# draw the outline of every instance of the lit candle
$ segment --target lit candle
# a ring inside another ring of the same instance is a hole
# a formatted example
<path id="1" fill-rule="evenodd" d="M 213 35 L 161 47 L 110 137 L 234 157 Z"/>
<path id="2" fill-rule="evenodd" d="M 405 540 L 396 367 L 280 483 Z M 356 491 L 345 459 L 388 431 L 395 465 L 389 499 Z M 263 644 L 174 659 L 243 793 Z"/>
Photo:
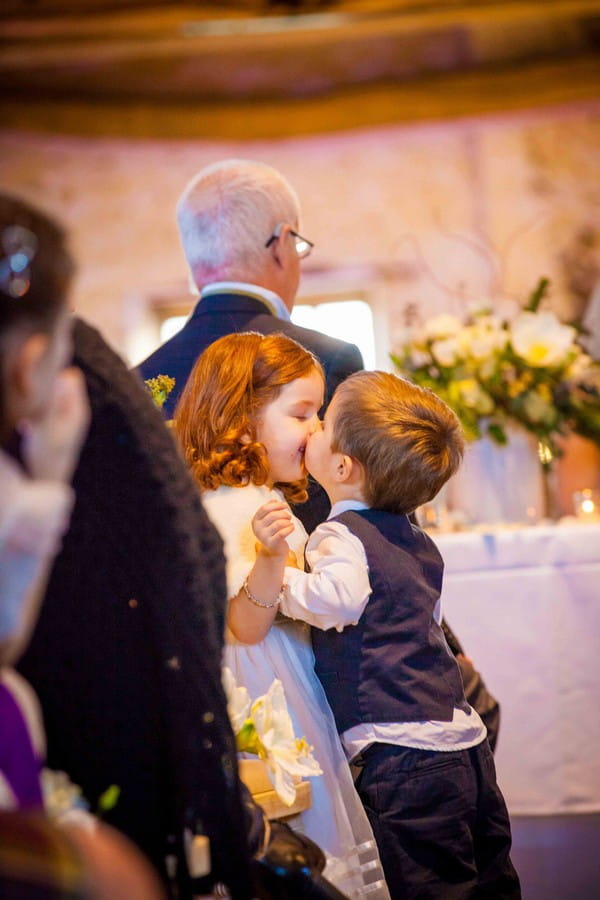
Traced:
<path id="1" fill-rule="evenodd" d="M 586 488 L 574 493 L 573 498 L 574 507 L 576 516 L 581 519 L 593 519 L 600 518 L 600 490 Z"/>

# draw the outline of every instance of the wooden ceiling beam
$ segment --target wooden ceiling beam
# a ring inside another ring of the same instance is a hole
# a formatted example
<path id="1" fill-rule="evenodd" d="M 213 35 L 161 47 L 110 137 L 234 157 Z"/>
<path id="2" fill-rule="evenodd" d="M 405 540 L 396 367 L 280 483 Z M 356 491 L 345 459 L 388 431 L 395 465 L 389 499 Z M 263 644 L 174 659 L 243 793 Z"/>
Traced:
<path id="1" fill-rule="evenodd" d="M 312 98 L 265 99 L 251 104 L 233 101 L 205 102 L 131 103 L 100 101 L 45 102 L 6 100 L 2 109 L 4 127 L 97 137 L 104 136 L 139 138 L 195 138 L 245 140 L 282 138 L 402 123 L 423 122 L 597 100 L 600 95 L 600 63 L 595 56 L 565 63 L 540 63 L 481 72 L 452 73 L 400 83 L 355 86 Z"/>
<path id="2" fill-rule="evenodd" d="M 387 123 L 474 114 L 599 97 L 597 47 L 600 40 L 600 0 L 404 0 L 341 0 L 337 3 L 304 4 L 304 9 L 325 9 L 312 15 L 261 15 L 265 4 L 144 4 L 122 2 L 107 12 L 100 0 L 91 13 L 39 17 L 0 17 L 0 116 L 3 123 L 72 133 L 162 136 L 268 137 L 311 133 Z M 78 10 L 81 3 L 56 1 L 53 9 Z M 43 0 L 40 8 L 51 8 L 53 0 Z"/>
<path id="3" fill-rule="evenodd" d="M 57 18 L 38 14 L 8 15 L 0 10 L 0 37 L 7 41 L 44 41 L 60 39 L 70 42 L 96 37 L 127 41 L 137 37 L 158 42 L 180 38 L 193 39 L 195 30 L 198 38 L 212 41 L 270 41 L 298 35 L 322 36 L 329 40 L 332 30 L 342 38 L 345 29 L 352 31 L 357 28 L 379 32 L 392 28 L 395 32 L 457 26 L 467 27 L 502 27 L 512 23 L 525 26 L 562 20 L 576 21 L 600 15 L 600 0 L 450 0 L 372 3 L 364 1 L 330 4 L 319 13 L 290 14 L 277 7 L 265 13 L 265 4 L 257 4 L 258 10 L 249 10 L 237 5 L 229 7 L 217 3 L 216 7 L 179 3 L 158 6 L 140 1 L 139 8 L 90 9 L 86 0 L 85 13 L 81 12 L 81 0 L 76 0 L 70 13 Z"/>
<path id="4" fill-rule="evenodd" d="M 594 49 L 599 35 L 586 29 L 587 19 L 572 14 L 600 6 L 599 0 L 572 0 L 548 4 L 555 14 L 540 17 L 540 3 L 495 4 L 493 9 L 518 6 L 512 19 L 461 22 L 441 13 L 431 20 L 416 19 L 410 23 L 402 16 L 382 19 L 339 22 L 336 27 L 303 27 L 244 33 L 194 32 L 136 35 L 123 29 L 118 36 L 72 35 L 9 41 L 0 48 L 0 79 L 6 92 L 73 99 L 110 98 L 206 99 L 206 95 L 258 99 L 278 91 L 283 95 L 313 94 L 360 83 L 408 78 L 437 71 L 468 69 L 497 63 L 585 55 Z M 530 18 L 524 25 L 525 7 Z"/>

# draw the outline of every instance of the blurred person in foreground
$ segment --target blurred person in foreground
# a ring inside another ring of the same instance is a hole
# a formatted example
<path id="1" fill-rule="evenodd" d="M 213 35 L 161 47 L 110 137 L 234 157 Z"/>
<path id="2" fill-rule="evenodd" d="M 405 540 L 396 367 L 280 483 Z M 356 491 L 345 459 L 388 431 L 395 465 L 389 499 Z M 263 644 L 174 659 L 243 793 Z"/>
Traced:
<path id="1" fill-rule="evenodd" d="M 74 361 L 84 375 L 91 406 L 91 424 L 73 480 L 76 498 L 69 528 L 51 574 L 41 614 L 30 645 L 20 665 L 39 693 L 47 726 L 49 765 L 67 772 L 93 806 L 111 784 L 119 787 L 119 800 L 104 818 L 135 842 L 155 866 L 171 896 L 186 900 L 225 885 L 232 898 L 305 896 L 342 898 L 320 875 L 326 861 L 317 846 L 282 823 L 268 823 L 238 780 L 236 748 L 220 678 L 226 592 L 222 542 L 209 520 L 165 422 L 144 387 L 94 329 L 77 319 L 73 329 Z"/>
<path id="2" fill-rule="evenodd" d="M 73 267 L 62 230 L 49 217 L 15 197 L 0 195 L 0 530 L 0 896 L 22 900 L 65 897 L 75 900 L 157 900 L 163 896 L 157 878 L 139 852 L 114 830 L 89 820 L 86 828 L 75 822 L 57 824 L 45 814 L 40 775 L 45 743 L 40 709 L 30 685 L 11 668 L 25 648 L 38 615 L 50 566 L 69 522 L 74 496 L 69 484 L 88 425 L 89 411 L 83 378 L 77 368 L 64 368 L 71 354 L 71 323 L 67 307 L 67 296 Z"/>
<path id="3" fill-rule="evenodd" d="M 46 724 L 50 767 L 68 772 L 93 808 L 110 785 L 117 785 L 120 797 L 105 819 L 135 842 L 180 897 L 210 892 L 215 881 L 227 883 L 234 897 L 251 897 L 246 821 L 237 778 L 236 753 L 220 679 L 222 619 L 225 593 L 221 542 L 206 516 L 162 418 L 147 392 L 93 327 L 75 319 L 73 360 L 83 373 L 91 406 L 91 424 L 73 480 L 76 498 L 69 527 L 51 573 L 39 620 L 20 667 L 40 696 Z"/>

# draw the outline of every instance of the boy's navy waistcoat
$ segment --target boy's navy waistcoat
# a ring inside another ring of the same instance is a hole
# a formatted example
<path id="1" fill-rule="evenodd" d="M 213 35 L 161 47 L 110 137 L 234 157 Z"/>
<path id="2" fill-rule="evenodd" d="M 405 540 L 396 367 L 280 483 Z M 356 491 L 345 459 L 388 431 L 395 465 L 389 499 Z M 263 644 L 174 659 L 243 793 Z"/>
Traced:
<path id="1" fill-rule="evenodd" d="M 440 628 L 432 618 L 441 591 L 443 562 L 433 542 L 404 516 L 377 510 L 346 511 L 334 518 L 346 526 L 364 544 L 372 593 L 357 625 L 347 627 L 342 631 L 312 629 L 316 672 L 324 687 L 340 733 L 363 722 L 451 721 L 455 705 L 466 709 L 460 673 Z"/>

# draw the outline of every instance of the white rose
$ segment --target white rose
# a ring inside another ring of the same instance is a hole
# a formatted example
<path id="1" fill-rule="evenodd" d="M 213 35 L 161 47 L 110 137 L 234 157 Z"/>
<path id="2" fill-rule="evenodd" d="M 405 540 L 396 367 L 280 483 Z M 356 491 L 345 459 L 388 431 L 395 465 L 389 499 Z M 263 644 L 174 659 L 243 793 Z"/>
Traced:
<path id="1" fill-rule="evenodd" d="M 475 316 L 475 320 L 474 322 L 476 325 L 486 329 L 495 331 L 502 330 L 502 319 L 496 315 L 487 312 L 483 312 Z"/>
<path id="2" fill-rule="evenodd" d="M 473 329 L 472 341 L 470 349 L 471 355 L 479 360 L 484 358 L 504 349 L 508 341 L 508 333 L 503 329 L 499 327 L 495 327 L 491 322 L 479 322 Z"/>
<path id="3" fill-rule="evenodd" d="M 490 356 L 480 360 L 477 369 L 478 376 L 482 381 L 486 381 L 493 377 L 496 372 L 497 363 L 494 356 Z"/>
<path id="4" fill-rule="evenodd" d="M 567 369 L 566 376 L 569 380 L 576 381 L 584 378 L 592 368 L 593 361 L 591 357 L 585 353 L 579 352 Z"/>
<path id="5" fill-rule="evenodd" d="M 431 346 L 431 353 L 435 360 L 442 366 L 453 366 L 462 355 L 460 343 L 457 337 L 448 337 L 448 338 L 436 341 Z"/>
<path id="6" fill-rule="evenodd" d="M 494 402 L 488 393 L 484 391 L 475 379 L 462 379 L 458 384 L 461 397 L 465 405 L 473 409 L 481 415 L 486 415 L 491 413 L 494 408 Z"/>
<path id="7" fill-rule="evenodd" d="M 530 365 L 536 367 L 541 367 L 557 365 L 564 361 L 573 344 L 576 334 L 576 330 L 570 326 L 563 325 L 552 311 L 538 313 L 524 312 L 519 315 L 511 325 L 511 342 L 516 353 L 520 356 Z"/>
<path id="8" fill-rule="evenodd" d="M 457 334 L 461 330 L 463 326 L 460 320 L 455 316 L 448 314 L 441 314 L 426 321 L 423 327 L 424 336 L 428 339 L 434 340 L 449 337 Z"/>
<path id="9" fill-rule="evenodd" d="M 528 420 L 533 423 L 551 423 L 555 420 L 556 411 L 554 406 L 547 399 L 536 392 L 531 392 L 526 395 L 523 404 L 524 410 Z"/>
<path id="10" fill-rule="evenodd" d="M 414 326 L 407 326 L 405 327 L 400 327 L 395 329 L 393 333 L 393 345 L 404 350 L 405 347 L 417 341 L 419 337 L 419 330 Z"/>
<path id="11" fill-rule="evenodd" d="M 419 368 L 427 366 L 431 364 L 432 360 L 430 353 L 416 347 L 411 349 L 409 359 L 411 367 L 415 368 Z"/>

